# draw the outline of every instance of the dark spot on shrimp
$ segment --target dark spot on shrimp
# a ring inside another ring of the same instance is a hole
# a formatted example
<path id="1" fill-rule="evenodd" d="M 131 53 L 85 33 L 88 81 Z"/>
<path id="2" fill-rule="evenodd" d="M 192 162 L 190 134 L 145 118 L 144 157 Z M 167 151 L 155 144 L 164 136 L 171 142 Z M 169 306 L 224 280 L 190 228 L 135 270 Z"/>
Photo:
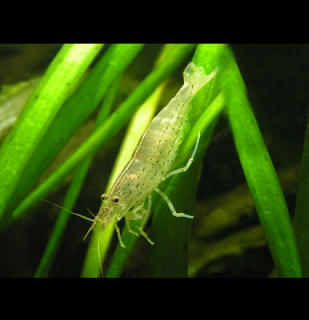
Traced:
<path id="1" fill-rule="evenodd" d="M 160 139 L 157 147 L 158 149 L 161 141 Z"/>

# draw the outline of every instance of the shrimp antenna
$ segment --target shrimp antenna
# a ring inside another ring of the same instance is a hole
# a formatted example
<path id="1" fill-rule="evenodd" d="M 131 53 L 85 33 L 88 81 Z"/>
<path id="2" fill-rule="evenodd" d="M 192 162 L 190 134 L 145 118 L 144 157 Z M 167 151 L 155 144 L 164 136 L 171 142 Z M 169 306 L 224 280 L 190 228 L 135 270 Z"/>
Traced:
<path id="1" fill-rule="evenodd" d="M 42 198 L 39 198 L 42 200 L 46 202 L 56 206 L 72 214 L 80 217 L 89 221 L 93 222 L 93 219 L 91 219 L 82 215 L 81 215 L 77 213 L 72 212 L 56 204 L 46 200 Z"/>
<path id="2" fill-rule="evenodd" d="M 99 263 L 102 275 L 102 278 L 104 278 L 103 269 L 101 264 L 100 251 L 100 243 L 101 229 L 99 230 L 98 245 L 98 251 Z"/>
<path id="3" fill-rule="evenodd" d="M 94 215 L 86 206 L 87 211 L 94 217 L 96 217 L 96 215 Z"/>
<path id="4" fill-rule="evenodd" d="M 98 221 L 94 221 L 92 225 L 87 232 L 84 238 L 83 237 L 84 242 L 89 233 L 93 228 L 97 222 Z"/>
<path id="5" fill-rule="evenodd" d="M 84 242 L 90 231 L 91 231 L 98 221 L 103 222 L 99 217 L 99 215 L 98 215 L 94 217 L 96 218 L 90 221 L 93 221 L 93 224 L 92 225 L 86 234 L 84 238 Z M 86 209 L 93 215 L 88 208 Z"/>

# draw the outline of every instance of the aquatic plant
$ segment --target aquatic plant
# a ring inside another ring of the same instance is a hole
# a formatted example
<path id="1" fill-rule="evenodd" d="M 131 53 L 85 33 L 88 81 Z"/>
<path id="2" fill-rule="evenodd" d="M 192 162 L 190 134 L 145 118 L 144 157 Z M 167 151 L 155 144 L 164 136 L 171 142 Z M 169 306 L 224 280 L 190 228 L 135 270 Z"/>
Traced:
<path id="1" fill-rule="evenodd" d="M 85 178 L 93 163 L 96 152 L 105 148 L 110 140 L 118 134 L 135 114 L 125 134 L 125 138 L 107 186 L 107 191 L 131 154 L 136 142 L 156 112 L 166 86 L 165 80 L 176 70 L 183 68 L 190 59 L 197 65 L 203 66 L 208 75 L 218 66 L 221 70 L 214 81 L 205 86 L 194 99 L 188 127 L 174 168 L 183 166 L 187 161 L 195 143 L 198 131 L 202 133 L 200 145 L 195 159 L 189 171 L 172 177 L 160 185 L 178 210 L 193 215 L 202 162 L 220 117 L 225 116 L 229 121 L 239 159 L 279 277 L 299 277 L 308 275 L 307 235 L 308 175 L 308 128 L 305 142 L 296 207 L 294 230 L 278 178 L 247 96 L 247 90 L 230 47 L 226 45 L 167 45 L 162 48 L 153 67 L 117 108 L 113 110 L 119 89 L 119 82 L 123 79 L 127 69 L 143 52 L 143 45 L 130 45 L 111 45 L 106 49 L 101 45 L 64 45 L 51 63 L 20 115 L 14 127 L 0 147 L 0 177 L 1 183 L 0 214 L 0 230 L 3 235 L 16 224 L 27 216 L 30 208 L 43 198 L 49 199 L 48 194 L 72 173 L 75 173 L 61 207 L 72 210 L 83 186 L 90 188 L 85 182 Z M 173 217 L 163 199 L 153 195 L 153 213 L 150 237 L 156 244 L 150 248 L 149 267 L 149 277 L 186 277 L 188 272 L 188 256 L 192 221 Z M 122 236 L 126 249 L 112 245 L 113 227 L 109 228 L 102 233 L 100 243 L 101 260 L 107 277 L 120 277 L 138 241 L 146 241 L 129 233 L 124 225 Z M 96 109 L 100 105 L 92 132 L 88 139 L 42 182 L 36 185 L 40 177 L 81 125 Z M 42 256 L 34 276 L 46 277 L 50 272 L 71 214 L 61 210 Z M 82 277 L 100 277 L 100 270 L 97 250 L 98 230 L 92 233 L 87 252 L 79 263 Z M 109 251 L 114 256 L 108 266 L 105 262 Z M 90 73 L 85 73 L 92 62 Z M 189 271 L 192 276 L 198 272 Z M 132 223 L 132 228 L 136 228 L 136 223 Z M 106 155 L 106 164 L 110 156 Z M 45 202 L 41 208 L 48 206 Z M 105 162 L 100 165 L 105 168 Z"/>

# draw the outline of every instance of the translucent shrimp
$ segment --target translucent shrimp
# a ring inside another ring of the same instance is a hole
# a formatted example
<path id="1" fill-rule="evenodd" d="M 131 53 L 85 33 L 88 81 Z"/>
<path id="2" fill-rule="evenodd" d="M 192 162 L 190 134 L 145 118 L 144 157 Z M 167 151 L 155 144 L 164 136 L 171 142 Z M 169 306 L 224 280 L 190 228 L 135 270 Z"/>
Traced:
<path id="1" fill-rule="evenodd" d="M 198 135 L 196 144 L 192 155 L 185 167 L 169 172 L 170 169 L 177 155 L 179 147 L 183 140 L 183 131 L 187 123 L 187 115 L 191 107 L 190 102 L 198 91 L 217 74 L 218 69 L 216 69 L 209 75 L 205 75 L 203 67 L 197 67 L 191 61 L 184 71 L 184 84 L 177 94 L 169 103 L 152 121 L 140 139 L 132 155 L 130 160 L 116 180 L 109 193 L 101 196 L 102 201 L 106 201 L 104 205 L 94 219 L 92 225 L 86 234 L 85 238 L 97 223 L 100 222 L 100 234 L 112 221 L 117 233 L 120 245 L 125 248 L 121 238 L 120 232 L 117 222 L 124 217 L 129 232 L 137 236 L 140 234 L 145 237 L 150 244 L 154 244 L 143 230 L 151 210 L 151 191 L 154 190 L 164 198 L 174 216 L 178 217 L 193 218 L 192 216 L 182 213 L 177 213 L 173 205 L 166 195 L 158 187 L 159 183 L 171 176 L 188 170 L 194 158 L 199 143 L 200 135 Z M 139 234 L 133 231 L 130 226 L 130 220 L 136 220 L 138 219 L 142 220 L 139 227 Z M 142 211 L 145 201 L 148 196 L 148 203 L 146 211 Z"/>

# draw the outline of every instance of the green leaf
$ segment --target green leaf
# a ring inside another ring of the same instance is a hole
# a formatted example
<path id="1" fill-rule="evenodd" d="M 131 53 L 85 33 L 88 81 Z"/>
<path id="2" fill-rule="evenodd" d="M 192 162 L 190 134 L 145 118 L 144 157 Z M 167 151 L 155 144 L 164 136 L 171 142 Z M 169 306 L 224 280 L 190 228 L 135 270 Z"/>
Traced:
<path id="1" fill-rule="evenodd" d="M 301 271 L 297 248 L 296 247 L 295 238 L 289 214 L 281 188 L 278 179 L 249 103 L 242 78 L 232 53 L 227 47 L 221 59 L 225 60 L 221 76 L 228 107 L 228 113 L 238 154 L 255 206 L 273 258 L 277 272 L 279 277 L 301 277 Z"/>
<path id="2" fill-rule="evenodd" d="M 2 144 L 0 151 L 0 178 L 1 182 L 0 187 L 1 196 L 0 201 L 0 225 L 4 226 L 10 215 L 17 206 L 19 201 L 30 189 L 33 184 L 27 180 L 23 180 L 29 168 L 32 158 L 39 146 L 41 141 L 58 112 L 63 103 L 67 98 L 91 62 L 102 47 L 102 45 L 70 45 L 64 45 L 55 58 L 46 72 L 40 83 L 28 101 L 17 121 L 13 129 Z"/>
<path id="3" fill-rule="evenodd" d="M 62 207 L 67 209 L 61 209 L 46 248 L 35 275 L 36 278 L 43 277 L 47 277 L 60 243 L 71 214 L 66 210 L 72 210 L 83 185 L 84 180 L 92 163 L 93 158 L 89 157 L 79 166 L 70 185 L 69 189 L 65 197 Z M 94 127 L 94 131 L 105 121 L 111 109 L 117 90 L 121 76 L 112 84 L 103 102 Z"/>
<path id="4" fill-rule="evenodd" d="M 22 199 L 26 193 L 36 181 L 78 128 L 87 118 L 102 99 L 108 89 L 110 84 L 120 75 L 142 48 L 142 45 L 135 44 L 133 45 L 111 45 L 76 92 L 67 100 L 54 121 L 37 147 L 31 158 L 31 166 L 27 166 L 18 184 L 19 188 L 15 190 L 15 195 L 16 201 Z M 13 214 L 10 223 L 18 219 L 35 203 L 41 198 L 44 197 L 80 164 L 85 159 L 95 152 L 100 146 L 100 142 L 101 136 L 98 137 L 98 131 L 103 128 L 101 126 L 89 140 L 84 143 L 85 151 L 82 147 L 78 150 L 34 191 L 24 200 L 20 204 Z"/>

